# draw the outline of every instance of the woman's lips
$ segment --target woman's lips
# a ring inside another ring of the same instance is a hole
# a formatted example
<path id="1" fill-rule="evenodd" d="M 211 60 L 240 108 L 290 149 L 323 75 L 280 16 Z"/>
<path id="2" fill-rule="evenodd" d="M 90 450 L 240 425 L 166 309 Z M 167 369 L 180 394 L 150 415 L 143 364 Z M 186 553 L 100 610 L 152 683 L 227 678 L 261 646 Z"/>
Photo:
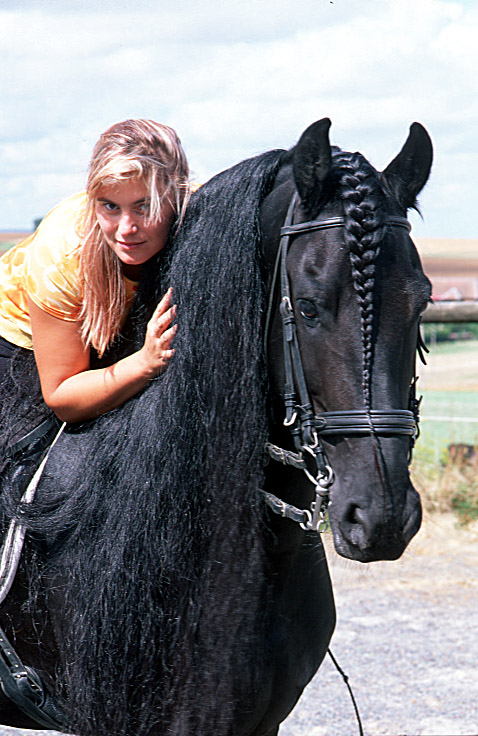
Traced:
<path id="1" fill-rule="evenodd" d="M 142 245 L 147 241 L 132 242 L 116 241 L 121 247 L 126 247 L 126 248 L 130 247 L 134 247 Z"/>

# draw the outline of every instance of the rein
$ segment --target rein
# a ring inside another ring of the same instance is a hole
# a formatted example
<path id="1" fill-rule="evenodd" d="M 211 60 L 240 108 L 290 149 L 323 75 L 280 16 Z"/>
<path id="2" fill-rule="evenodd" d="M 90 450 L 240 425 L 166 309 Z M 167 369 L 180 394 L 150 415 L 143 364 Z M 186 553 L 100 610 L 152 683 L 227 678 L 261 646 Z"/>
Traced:
<path id="1" fill-rule="evenodd" d="M 338 217 L 293 224 L 294 212 L 300 197 L 295 193 L 289 205 L 285 222 L 280 232 L 280 243 L 274 268 L 267 311 L 264 338 L 267 343 L 277 282 L 280 281 L 280 302 L 279 307 L 282 323 L 284 368 L 285 374 L 284 394 L 285 416 L 283 424 L 290 429 L 296 452 L 289 451 L 267 442 L 265 448 L 267 455 L 272 459 L 302 470 L 314 486 L 315 496 L 309 509 L 300 509 L 283 501 L 272 493 L 264 492 L 266 502 L 275 513 L 299 523 L 303 529 L 322 533 L 328 526 L 325 516 L 330 499 L 329 490 L 334 481 L 334 472 L 328 461 L 320 438 L 328 436 L 353 436 L 376 435 L 397 436 L 406 435 L 410 437 L 409 462 L 414 443 L 418 437 L 419 411 L 420 402 L 415 396 L 416 375 L 412 380 L 409 397 L 409 410 L 352 410 L 315 413 L 308 392 L 298 340 L 296 321 L 292 304 L 290 284 L 287 269 L 287 258 L 291 238 L 315 231 L 345 227 L 345 218 Z M 405 228 L 408 232 L 412 229 L 406 217 L 391 216 L 384 220 L 388 226 Z M 419 336 L 417 349 L 422 361 L 425 347 Z"/>
<path id="2" fill-rule="evenodd" d="M 53 696 L 46 690 L 40 677 L 34 669 L 23 664 L 2 628 L 0 628 L 0 686 L 7 697 L 30 718 L 48 729 L 64 730 L 64 714 Z M 9 592 L 14 580 L 24 545 L 26 530 L 20 516 L 10 522 L 6 538 L 0 551 L 0 605 L 4 601 Z M 52 449 L 63 432 L 67 424 L 63 423 L 50 444 L 48 450 L 28 485 L 21 499 L 21 504 L 31 504 L 34 500 L 37 488 Z M 26 436 L 30 443 L 40 441 L 44 437 L 38 430 L 43 428 L 43 434 L 51 432 L 51 423 L 43 422 L 37 430 Z M 22 440 L 14 447 L 23 449 L 26 443 Z"/>

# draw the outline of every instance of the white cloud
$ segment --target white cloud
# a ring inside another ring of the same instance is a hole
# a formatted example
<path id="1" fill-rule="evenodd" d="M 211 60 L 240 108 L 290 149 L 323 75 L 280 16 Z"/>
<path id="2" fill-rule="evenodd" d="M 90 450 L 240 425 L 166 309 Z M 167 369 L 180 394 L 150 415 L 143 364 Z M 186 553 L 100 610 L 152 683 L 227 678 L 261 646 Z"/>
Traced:
<path id="1" fill-rule="evenodd" d="M 0 47 L 2 55 L 0 130 L 0 172 L 3 194 L 0 215 L 0 227 L 29 226 L 32 219 L 81 182 L 91 147 L 101 130 L 124 117 L 152 117 L 173 125 L 180 133 L 194 169 L 201 179 L 243 158 L 270 148 L 291 146 L 308 124 L 325 115 L 333 120 L 332 137 L 341 147 L 361 150 L 379 168 L 383 168 L 404 143 L 410 122 L 418 119 L 429 128 L 437 148 L 434 179 L 423 199 L 425 223 L 417 226 L 421 234 L 473 235 L 474 222 L 464 213 L 473 209 L 475 134 L 478 115 L 477 58 L 478 11 L 464 0 L 249 0 L 184 0 L 180 3 L 124 0 L 41 0 L 5 0 L 0 6 Z M 447 208 L 451 208 L 462 215 L 448 218 Z"/>

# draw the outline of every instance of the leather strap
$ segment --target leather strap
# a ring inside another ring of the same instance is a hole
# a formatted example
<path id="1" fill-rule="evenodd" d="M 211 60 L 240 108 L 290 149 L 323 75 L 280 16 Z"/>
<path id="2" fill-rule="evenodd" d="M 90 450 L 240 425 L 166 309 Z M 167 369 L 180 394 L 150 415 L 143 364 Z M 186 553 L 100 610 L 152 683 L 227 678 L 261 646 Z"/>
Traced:
<path id="1" fill-rule="evenodd" d="M 287 224 L 281 228 L 281 236 L 301 234 L 301 233 L 329 229 L 339 227 L 344 227 L 346 221 L 341 217 L 336 217 L 320 220 L 310 221 L 293 225 Z M 386 224 L 405 228 L 409 233 L 411 230 L 411 226 L 407 219 L 399 216 L 391 216 L 384 219 Z"/>
<path id="2" fill-rule="evenodd" d="M 44 420 L 36 427 L 18 440 L 7 446 L 3 452 L 4 457 L 10 458 L 18 454 L 28 448 L 33 451 L 38 452 L 47 447 L 51 442 L 61 425 L 60 421 L 53 414 Z"/>
<path id="3" fill-rule="evenodd" d="M 306 510 L 301 510 L 294 506 L 283 501 L 273 494 L 265 491 L 263 491 L 264 497 L 266 502 L 274 513 L 288 519 L 300 524 L 306 524 L 309 517 L 309 512 Z"/>
<path id="4" fill-rule="evenodd" d="M 328 462 L 321 438 L 328 436 L 363 436 L 371 434 L 389 436 L 408 436 L 410 440 L 409 460 L 418 431 L 419 404 L 414 395 L 414 381 L 410 390 L 409 410 L 356 410 L 315 413 L 309 396 L 300 351 L 287 268 L 287 256 L 291 237 L 310 232 L 345 226 L 345 218 L 337 217 L 292 224 L 295 210 L 299 198 L 296 192 L 289 205 L 285 222 L 280 232 L 280 242 L 273 272 L 266 315 L 264 341 L 267 356 L 267 344 L 278 277 L 280 281 L 280 313 L 282 321 L 283 351 L 285 382 L 283 398 L 285 407 L 284 425 L 288 427 L 293 437 L 296 454 L 266 442 L 266 453 L 275 460 L 302 470 L 314 485 L 316 496 L 309 510 L 302 510 L 283 501 L 273 494 L 264 492 L 266 502 L 274 513 L 300 523 L 303 528 L 321 532 L 327 527 L 324 516 L 329 502 L 329 488 L 334 481 L 333 471 Z M 400 227 L 410 231 L 411 227 L 407 219 L 398 215 L 385 218 L 385 225 Z M 315 468 L 310 470 L 311 461 Z"/>
<path id="5" fill-rule="evenodd" d="M 24 713 L 33 720 L 46 728 L 66 732 L 64 715 L 54 699 L 45 689 L 38 675 L 32 668 L 26 667 L 20 659 L 8 640 L 3 630 L 0 627 L 0 684 L 5 695 Z"/>
<path id="6" fill-rule="evenodd" d="M 380 435 L 405 435 L 414 436 L 416 431 L 416 424 L 414 414 L 408 410 L 373 410 L 369 412 L 362 410 L 324 412 L 316 415 L 315 420 L 316 431 L 320 436 L 343 435 L 367 435 L 372 433 Z"/>
<path id="7" fill-rule="evenodd" d="M 34 669 L 25 666 L 8 640 L 3 630 L 0 627 L 0 685 L 6 696 L 23 712 L 30 718 L 46 728 L 63 731 L 64 715 L 54 698 L 46 691 L 40 678 Z M 15 576 L 23 546 L 26 530 L 20 520 L 13 518 L 10 523 L 0 556 L 0 603 L 4 600 L 9 591 Z M 56 435 L 48 451 L 37 469 L 21 499 L 21 503 L 31 503 L 34 498 L 37 486 L 51 450 L 65 428 L 65 422 L 58 431 L 59 422 L 55 421 Z M 36 440 L 46 437 L 44 432 L 36 436 Z"/>

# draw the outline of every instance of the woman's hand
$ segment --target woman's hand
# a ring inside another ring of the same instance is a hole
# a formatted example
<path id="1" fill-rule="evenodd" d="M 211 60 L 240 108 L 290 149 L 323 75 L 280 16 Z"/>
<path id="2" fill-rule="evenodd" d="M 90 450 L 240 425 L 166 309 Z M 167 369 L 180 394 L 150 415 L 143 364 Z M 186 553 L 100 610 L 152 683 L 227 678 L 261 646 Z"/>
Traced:
<path id="1" fill-rule="evenodd" d="M 28 298 L 35 355 L 45 401 L 62 421 L 73 422 L 94 418 L 121 405 L 144 388 L 152 378 L 164 371 L 174 351 L 170 346 L 177 327 L 171 325 L 177 309 L 171 304 L 172 294 L 171 288 L 160 302 L 148 324 L 144 345 L 140 350 L 105 368 L 90 370 L 89 350 L 83 345 L 76 322 L 64 321 L 45 312 Z"/>
<path id="2" fill-rule="evenodd" d="M 170 347 L 178 326 L 171 324 L 176 314 L 176 305 L 172 305 L 172 288 L 170 288 L 158 305 L 147 326 L 145 341 L 143 347 L 138 353 L 144 363 L 146 372 L 152 377 L 157 376 L 165 370 L 170 359 L 174 353 L 174 349 Z"/>

